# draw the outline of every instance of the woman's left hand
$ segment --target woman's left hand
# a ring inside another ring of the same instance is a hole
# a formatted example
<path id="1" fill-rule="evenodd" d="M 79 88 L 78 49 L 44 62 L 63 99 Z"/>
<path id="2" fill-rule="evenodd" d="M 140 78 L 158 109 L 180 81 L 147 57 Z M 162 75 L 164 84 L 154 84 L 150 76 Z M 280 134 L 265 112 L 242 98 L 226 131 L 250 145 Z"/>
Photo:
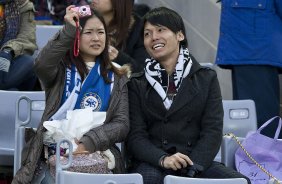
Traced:
<path id="1" fill-rule="evenodd" d="M 78 146 L 77 149 L 72 153 L 75 154 L 83 153 L 87 152 L 87 151 L 83 143 L 78 143 L 80 142 L 76 139 L 75 138 L 75 142 Z"/>

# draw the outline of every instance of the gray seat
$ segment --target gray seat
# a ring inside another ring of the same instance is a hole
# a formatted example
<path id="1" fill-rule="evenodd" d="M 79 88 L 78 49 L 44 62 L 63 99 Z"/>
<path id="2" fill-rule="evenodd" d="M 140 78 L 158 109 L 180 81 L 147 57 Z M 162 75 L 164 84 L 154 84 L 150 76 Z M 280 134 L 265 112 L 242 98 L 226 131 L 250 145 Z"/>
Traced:
<path id="1" fill-rule="evenodd" d="M 50 38 L 51 38 L 64 26 L 58 25 L 36 25 L 36 43 L 38 47 L 38 48 L 37 52 L 36 50 L 33 56 L 35 57 L 37 56 L 39 51 L 46 45 Z"/>
<path id="2" fill-rule="evenodd" d="M 247 184 L 247 180 L 244 178 L 239 178 L 221 179 L 210 179 L 196 178 L 182 177 L 170 175 L 166 175 L 164 179 L 164 184 Z"/>
<path id="3" fill-rule="evenodd" d="M 241 137 L 246 137 L 246 136 L 249 131 L 253 131 L 257 130 L 257 120 L 256 109 L 255 104 L 253 100 L 223 100 L 224 115 L 223 126 L 223 134 L 230 133 L 234 133 L 236 136 Z"/>
<path id="4" fill-rule="evenodd" d="M 239 148 L 239 144 L 229 135 L 224 135 L 223 138 L 221 146 L 221 162 L 226 165 L 224 166 L 230 167 L 234 169 L 236 169 L 235 164 L 235 153 L 238 148 Z M 241 142 L 245 139 L 244 138 L 240 137 L 237 137 L 240 142 Z"/>
<path id="5" fill-rule="evenodd" d="M 53 37 L 62 27 L 63 26 L 57 25 L 36 25 L 36 36 L 37 40 L 36 42 L 39 49 L 43 48 L 45 46 L 49 39 Z"/>
<path id="6" fill-rule="evenodd" d="M 42 115 L 45 108 L 45 94 L 42 90 L 42 92 L 37 92 L 27 93 L 20 96 L 16 101 L 15 123 L 14 130 L 15 143 L 14 150 L 15 148 L 14 159 L 14 175 L 19 168 L 20 168 L 21 164 L 21 153 L 25 144 L 25 139 L 24 141 L 25 134 L 25 130 L 28 126 L 29 127 L 36 129 L 38 126 L 41 120 Z M 21 115 L 24 111 L 24 117 Z"/>
<path id="7" fill-rule="evenodd" d="M 5 166 L 13 166 L 14 162 L 15 142 L 15 123 L 16 107 L 16 103 L 20 96 L 32 96 L 35 98 L 44 98 L 44 92 L 34 92 L 16 91 L 12 91 L 0 90 L 0 108 L 1 106 L 0 115 L 0 127 L 1 125 L 0 134 L 0 165 Z M 21 105 L 22 109 L 18 116 L 22 119 L 23 119 L 27 117 L 27 110 L 26 108 L 27 104 L 22 103 Z M 33 124 L 33 122 L 37 121 L 38 118 L 34 118 L 32 116 L 30 120 Z"/>
<path id="8" fill-rule="evenodd" d="M 64 170 L 70 166 L 72 161 L 72 156 L 70 153 L 69 157 L 70 156 L 67 164 L 63 165 L 61 164 L 59 159 L 56 160 L 56 183 L 59 184 L 78 184 L 76 183 L 91 184 L 95 183 L 104 184 L 143 184 L 143 179 L 141 175 L 136 173 L 128 174 L 93 174 L 85 173 L 71 172 Z M 56 157 L 59 158 L 60 148 L 61 143 L 65 143 L 69 144 L 69 148 L 71 153 L 72 151 L 72 145 L 70 141 L 66 140 L 61 140 L 57 145 Z"/>
<path id="9" fill-rule="evenodd" d="M 250 131 L 256 131 L 257 129 L 257 120 L 256 109 L 255 104 L 253 100 L 223 100 L 224 117 L 223 122 L 223 135 L 229 133 L 233 133 L 237 136 L 240 137 L 246 137 L 247 133 Z M 220 149 L 218 153 L 216 156 L 215 161 L 222 161 L 221 154 L 222 151 Z"/>
<path id="10" fill-rule="evenodd" d="M 208 68 L 215 69 L 215 65 L 213 63 L 207 62 L 205 63 L 200 63 L 200 65 Z"/>

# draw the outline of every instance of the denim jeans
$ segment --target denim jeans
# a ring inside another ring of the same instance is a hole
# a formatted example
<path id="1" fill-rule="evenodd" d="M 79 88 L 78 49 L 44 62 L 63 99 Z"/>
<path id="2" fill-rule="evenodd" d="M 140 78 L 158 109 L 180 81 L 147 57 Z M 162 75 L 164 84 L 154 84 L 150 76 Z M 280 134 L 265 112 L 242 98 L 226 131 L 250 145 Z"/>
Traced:
<path id="1" fill-rule="evenodd" d="M 3 90 L 12 90 L 29 91 L 33 90 L 36 79 L 36 77 L 33 71 L 34 59 L 32 56 L 28 55 L 20 55 L 13 59 L 10 66 L 9 72 L 0 71 L 0 89 Z"/>
<path id="2" fill-rule="evenodd" d="M 256 106 L 257 122 L 257 126 L 260 127 L 264 123 L 271 118 L 275 116 L 279 116 L 280 112 L 280 95 L 279 72 L 277 68 L 272 66 L 260 65 L 239 65 L 232 67 L 232 73 L 233 95 L 233 99 L 235 100 L 250 99 L 254 100 Z M 261 133 L 269 137 L 274 137 L 278 122 L 273 124 L 272 124 L 265 129 L 263 129 Z M 282 138 L 282 133 L 281 131 L 279 138 Z"/>

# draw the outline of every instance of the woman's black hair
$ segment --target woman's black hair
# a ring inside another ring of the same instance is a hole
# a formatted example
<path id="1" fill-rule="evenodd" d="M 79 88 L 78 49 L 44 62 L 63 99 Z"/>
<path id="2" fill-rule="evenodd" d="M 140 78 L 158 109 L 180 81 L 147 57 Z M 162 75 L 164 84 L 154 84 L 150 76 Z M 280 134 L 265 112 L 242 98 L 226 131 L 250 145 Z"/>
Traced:
<path id="1" fill-rule="evenodd" d="M 143 16 L 143 24 L 144 26 L 147 21 L 151 24 L 154 25 L 159 25 L 164 26 L 171 30 L 172 32 L 177 33 L 180 31 L 181 31 L 184 36 L 184 40 L 181 41 L 180 44 L 181 45 L 185 47 L 188 47 L 188 43 L 186 35 L 185 26 L 182 18 L 178 13 L 171 9 L 164 7 L 159 7 L 151 10 Z"/>
<path id="2" fill-rule="evenodd" d="M 100 65 L 100 72 L 103 78 L 106 83 L 110 83 L 111 81 L 108 77 L 109 68 L 110 69 L 112 69 L 115 73 L 115 69 L 113 67 L 109 58 L 108 47 L 108 36 L 106 36 L 105 48 L 104 49 L 100 55 L 101 62 Z M 70 67 L 72 62 L 76 67 L 82 79 L 83 80 L 84 80 L 87 73 L 88 73 L 88 70 L 81 56 L 75 57 L 73 54 L 73 49 L 70 49 L 66 56 L 64 60 L 68 67 Z M 91 9 L 91 16 L 89 16 L 81 17 L 79 21 L 80 25 L 82 28 L 82 32 L 85 26 L 87 21 L 91 18 L 96 17 L 101 21 L 104 27 L 106 33 L 107 33 L 107 29 L 105 21 L 102 15 L 97 11 L 93 9 Z"/>

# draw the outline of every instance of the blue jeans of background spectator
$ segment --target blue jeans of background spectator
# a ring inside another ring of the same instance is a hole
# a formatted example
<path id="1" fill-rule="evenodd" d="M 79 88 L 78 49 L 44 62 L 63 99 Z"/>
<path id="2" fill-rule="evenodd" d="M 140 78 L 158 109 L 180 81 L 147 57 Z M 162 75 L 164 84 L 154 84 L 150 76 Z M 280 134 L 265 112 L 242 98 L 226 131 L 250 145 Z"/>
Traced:
<path id="1" fill-rule="evenodd" d="M 232 67 L 233 98 L 235 100 L 250 99 L 254 100 L 256 106 L 257 118 L 257 124 L 258 128 L 264 123 L 272 117 L 280 115 L 280 98 L 279 75 L 278 68 L 272 66 L 264 65 L 237 65 Z M 272 124 L 263 129 L 261 133 L 265 135 L 273 138 L 275 134 L 278 124 L 278 120 L 277 123 Z M 279 138 L 282 138 L 282 132 L 280 132 Z"/>
<path id="2" fill-rule="evenodd" d="M 33 90 L 35 84 L 36 78 L 36 77 L 33 71 L 34 59 L 32 56 L 26 55 L 20 55 L 12 60 L 11 63 L 10 67 L 9 72 L 6 72 L 0 71 L 0 89 L 3 90 L 12 90 L 29 91 Z"/>

